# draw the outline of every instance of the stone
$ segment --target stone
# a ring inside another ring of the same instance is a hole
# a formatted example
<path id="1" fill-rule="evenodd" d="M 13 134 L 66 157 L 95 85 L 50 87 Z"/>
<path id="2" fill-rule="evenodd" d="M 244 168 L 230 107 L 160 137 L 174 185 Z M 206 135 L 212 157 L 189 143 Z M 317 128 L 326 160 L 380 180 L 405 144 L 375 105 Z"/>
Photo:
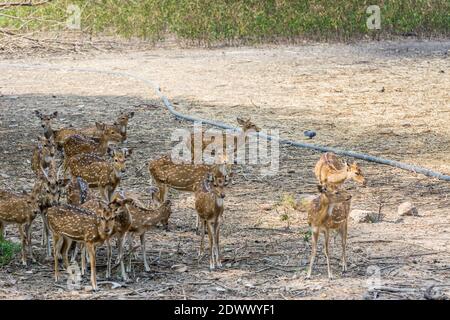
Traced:
<path id="1" fill-rule="evenodd" d="M 359 223 L 374 223 L 382 221 L 383 217 L 378 212 L 368 211 L 370 210 L 353 209 L 350 213 L 350 218 L 356 222 Z"/>
<path id="2" fill-rule="evenodd" d="M 418 211 L 416 207 L 410 202 L 404 202 L 400 204 L 397 211 L 399 217 L 404 216 L 418 216 Z"/>

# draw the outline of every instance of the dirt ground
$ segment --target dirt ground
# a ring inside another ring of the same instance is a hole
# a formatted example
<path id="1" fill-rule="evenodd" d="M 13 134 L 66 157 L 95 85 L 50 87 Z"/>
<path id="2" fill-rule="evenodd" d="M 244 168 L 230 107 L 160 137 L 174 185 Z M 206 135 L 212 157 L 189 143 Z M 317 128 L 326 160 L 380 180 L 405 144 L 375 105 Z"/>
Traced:
<path id="1" fill-rule="evenodd" d="M 149 184 L 148 170 L 137 171 L 150 159 L 171 151 L 170 135 L 175 128 L 193 128 L 190 123 L 178 121 L 165 109 L 151 87 L 135 80 L 107 75 L 13 68 L 16 63 L 95 69 L 130 73 L 155 82 L 181 112 L 234 124 L 236 116 L 250 117 L 263 129 L 278 129 L 282 137 L 306 142 L 303 131 L 309 129 L 317 131 L 314 143 L 362 152 L 419 165 L 450 174 L 450 41 L 407 41 L 344 45 L 266 46 L 255 48 L 187 49 L 161 48 L 143 51 L 107 52 L 94 51 L 80 55 L 71 54 L 38 58 L 32 56 L 20 59 L 0 58 L 0 152 L 2 156 L 0 171 L 0 189 L 31 190 L 34 177 L 30 167 L 31 151 L 41 128 L 32 110 L 59 111 L 57 126 L 92 124 L 96 120 L 112 122 L 120 110 L 134 110 L 136 114 L 129 124 L 129 145 L 135 150 L 121 188 L 145 192 Z M 368 180 L 368 187 L 362 188 L 351 182 L 346 185 L 353 195 L 352 208 L 378 211 L 381 198 L 383 221 L 376 223 L 360 223 L 350 220 L 348 247 L 349 271 L 342 275 L 339 264 L 340 241 L 332 241 L 331 252 L 335 280 L 329 281 L 326 275 L 326 262 L 320 246 L 312 279 L 304 280 L 311 246 L 307 234 L 306 213 L 290 212 L 288 229 L 276 207 L 283 195 L 292 194 L 297 198 L 316 192 L 316 182 L 312 171 L 320 153 L 284 145 L 280 149 L 280 170 L 274 177 L 262 177 L 257 166 L 238 166 L 233 184 L 226 193 L 224 219 L 221 230 L 221 246 L 224 268 L 213 272 L 208 271 L 208 257 L 198 260 L 199 237 L 193 230 L 195 219 L 192 195 L 172 191 L 174 211 L 168 232 L 158 229 L 147 234 L 147 248 L 152 272 L 145 273 L 140 257 L 134 263 L 131 283 L 122 283 L 116 271 L 113 281 L 123 286 L 112 289 L 110 282 L 104 282 L 105 248 L 99 248 L 98 271 L 101 290 L 96 293 L 68 290 L 64 280 L 54 284 L 52 266 L 40 244 L 41 218 L 36 218 L 33 229 L 33 246 L 39 262 L 22 268 L 18 255 L 9 265 L 0 267 L 0 298 L 43 299 L 368 299 L 424 298 L 450 295 L 450 183 L 390 167 L 366 162 L 360 163 Z M 417 206 L 420 216 L 399 218 L 396 207 L 404 201 L 411 201 Z M 19 242 L 16 228 L 8 225 L 7 238 Z M 379 289 L 369 292 L 370 283 L 375 283 Z M 82 285 L 89 285 L 89 279 L 85 278 Z"/>

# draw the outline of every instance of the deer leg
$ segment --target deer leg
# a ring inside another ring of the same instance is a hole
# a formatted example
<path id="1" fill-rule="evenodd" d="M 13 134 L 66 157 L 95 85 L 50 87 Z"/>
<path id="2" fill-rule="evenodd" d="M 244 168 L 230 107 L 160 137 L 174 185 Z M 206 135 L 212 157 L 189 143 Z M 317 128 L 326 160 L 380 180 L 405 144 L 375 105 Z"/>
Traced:
<path id="1" fill-rule="evenodd" d="M 96 291 L 98 290 L 97 286 L 96 277 L 96 252 L 95 245 L 92 243 L 86 243 L 85 246 L 89 254 L 91 271 L 91 282 L 93 290 Z"/>
<path id="2" fill-rule="evenodd" d="M 219 238 L 219 234 L 220 230 L 219 228 L 220 224 L 218 216 L 214 225 L 215 241 L 215 254 L 217 266 L 220 267 L 222 266 L 220 259 L 220 255 Z"/>
<path id="3" fill-rule="evenodd" d="M 76 258 L 78 254 L 79 248 L 79 243 L 75 243 L 75 247 L 72 253 L 71 260 L 72 263 L 76 261 Z"/>
<path id="4" fill-rule="evenodd" d="M 206 224 L 208 232 L 209 242 L 210 260 L 210 269 L 211 271 L 215 269 L 214 248 L 215 242 L 215 238 L 213 232 L 214 232 L 213 229 L 212 223 L 211 221 L 207 221 Z"/>
<path id="5" fill-rule="evenodd" d="M 54 264 L 55 278 L 55 282 L 57 282 L 59 278 L 59 265 L 58 256 L 59 248 L 58 248 L 60 236 L 55 233 L 53 233 L 53 250 Z"/>
<path id="6" fill-rule="evenodd" d="M 206 225 L 206 221 L 202 219 L 199 218 L 201 224 L 200 225 L 200 234 L 201 238 L 199 251 L 198 256 L 201 257 L 204 253 L 204 241 Z"/>
<path id="7" fill-rule="evenodd" d="M 21 241 L 22 246 L 21 250 L 22 260 L 22 265 L 26 266 L 27 264 L 26 254 L 27 242 L 25 227 L 25 226 L 26 225 L 22 224 L 20 225 L 19 226 L 19 230 Z"/>
<path id="8" fill-rule="evenodd" d="M 124 234 L 120 234 L 118 238 L 119 253 L 118 255 L 121 271 L 121 275 L 123 280 L 126 281 L 128 280 L 128 276 L 127 276 L 125 268 L 123 255 L 124 247 L 124 239 L 125 235 Z"/>
<path id="9" fill-rule="evenodd" d="M 107 279 L 111 278 L 111 273 L 112 255 L 112 249 L 110 241 L 110 239 L 108 239 L 106 240 L 107 254 L 107 260 L 106 277 Z"/>
<path id="10" fill-rule="evenodd" d="M 129 258 L 128 256 L 128 261 L 127 270 L 126 270 L 127 272 L 131 272 L 132 262 L 132 257 L 133 243 L 133 239 L 131 233 L 128 233 L 129 253 L 128 251 Z"/>
<path id="11" fill-rule="evenodd" d="M 4 225 L 0 220 L 0 240 L 5 238 L 5 234 Z"/>
<path id="12" fill-rule="evenodd" d="M 25 228 L 26 236 L 28 248 L 28 253 L 32 261 L 32 262 L 36 262 L 36 260 L 34 257 L 32 250 L 32 246 L 31 231 L 31 223 L 27 224 L 26 223 Z"/>
<path id="13" fill-rule="evenodd" d="M 51 249 L 50 238 L 48 222 L 47 218 L 46 213 L 42 215 L 43 223 L 43 238 L 46 245 L 47 253 L 47 257 L 51 257 Z"/>
<path id="14" fill-rule="evenodd" d="M 83 244 L 79 244 L 79 245 L 81 248 L 81 274 L 84 275 L 85 275 L 86 271 L 86 250 L 84 245 Z"/>
<path id="15" fill-rule="evenodd" d="M 63 258 L 63 262 L 66 269 L 66 271 L 69 267 L 69 265 L 68 252 L 71 246 L 72 242 L 73 241 L 68 238 L 63 238 L 63 242 L 61 250 L 61 253 Z"/>
<path id="16" fill-rule="evenodd" d="M 331 281 L 333 277 L 330 264 L 329 253 L 329 247 L 330 237 L 330 233 L 328 229 L 325 229 L 324 234 L 325 232 L 325 239 L 324 250 L 327 262 L 328 277 Z"/>
<path id="17" fill-rule="evenodd" d="M 342 272 L 346 272 L 347 270 L 346 248 L 347 234 L 347 223 L 345 222 L 341 228 L 340 234 L 341 234 L 342 255 Z"/>
<path id="18" fill-rule="evenodd" d="M 306 278 L 308 279 L 311 278 L 312 269 L 313 267 L 316 254 L 317 250 L 317 246 L 319 234 L 319 230 L 317 227 L 313 227 L 312 234 L 312 250 L 311 254 L 310 263 Z"/>
<path id="19" fill-rule="evenodd" d="M 140 239 L 142 252 L 144 264 L 144 268 L 146 272 L 148 272 L 150 271 L 150 267 L 149 267 L 146 255 L 145 236 L 145 231 L 144 233 L 140 235 Z"/>

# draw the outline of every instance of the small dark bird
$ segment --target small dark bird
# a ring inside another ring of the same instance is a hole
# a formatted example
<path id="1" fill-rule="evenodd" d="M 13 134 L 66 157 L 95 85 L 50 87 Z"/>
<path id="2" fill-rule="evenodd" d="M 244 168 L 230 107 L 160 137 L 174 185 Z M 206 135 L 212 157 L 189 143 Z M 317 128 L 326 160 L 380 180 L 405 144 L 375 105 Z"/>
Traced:
<path id="1" fill-rule="evenodd" d="M 315 137 L 316 136 L 316 132 L 310 130 L 306 130 L 305 132 L 304 130 L 304 134 L 305 136 L 310 138 L 311 139 Z"/>

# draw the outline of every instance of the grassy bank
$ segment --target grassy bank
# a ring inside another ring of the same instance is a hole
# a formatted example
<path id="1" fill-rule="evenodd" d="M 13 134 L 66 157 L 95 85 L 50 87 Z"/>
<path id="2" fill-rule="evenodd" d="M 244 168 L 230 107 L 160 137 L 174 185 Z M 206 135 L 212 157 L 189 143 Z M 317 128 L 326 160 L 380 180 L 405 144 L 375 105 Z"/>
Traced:
<path id="1" fill-rule="evenodd" d="M 9 263 L 13 258 L 16 253 L 20 252 L 21 247 L 17 244 L 7 241 L 0 235 L 0 267 Z"/>
<path id="2" fill-rule="evenodd" d="M 283 39 L 344 40 L 360 38 L 373 32 L 367 29 L 366 22 L 369 15 L 365 12 L 369 5 L 375 4 L 381 7 L 381 29 L 378 34 L 387 37 L 395 35 L 414 34 L 421 36 L 450 36 L 450 2 L 446 0 L 368 0 L 337 0 L 332 2 L 327 0 L 206 0 L 143 0 L 139 1 L 113 0 L 94 1 L 60 0 L 43 6 L 14 8 L 0 11 L 0 27 L 28 32 L 37 30 L 50 31 L 66 29 L 67 9 L 71 3 L 81 7 L 81 31 L 91 34 L 111 34 L 126 37 L 137 37 L 154 41 L 160 40 L 169 34 L 174 35 L 179 39 L 210 43 L 224 41 L 261 42 Z"/>

